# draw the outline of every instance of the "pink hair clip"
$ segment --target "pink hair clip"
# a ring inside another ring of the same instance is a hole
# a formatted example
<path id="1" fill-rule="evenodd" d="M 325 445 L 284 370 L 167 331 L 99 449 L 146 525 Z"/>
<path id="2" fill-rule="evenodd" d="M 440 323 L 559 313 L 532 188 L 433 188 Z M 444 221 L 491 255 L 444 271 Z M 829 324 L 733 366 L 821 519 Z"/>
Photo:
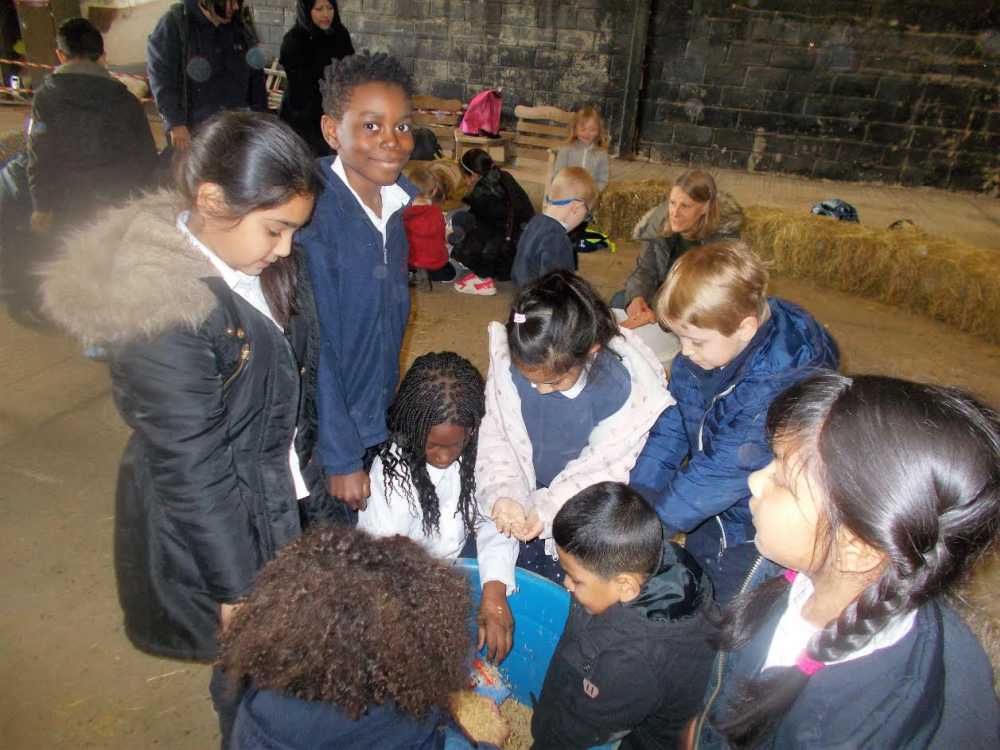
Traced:
<path id="1" fill-rule="evenodd" d="M 797 571 L 790 569 L 786 569 L 783 574 L 783 576 L 789 583 L 793 583 L 797 576 Z"/>
<path id="2" fill-rule="evenodd" d="M 523 313 L 518 312 L 514 312 L 513 317 L 513 322 L 516 324 L 522 324 L 526 322 L 527 318 Z"/>

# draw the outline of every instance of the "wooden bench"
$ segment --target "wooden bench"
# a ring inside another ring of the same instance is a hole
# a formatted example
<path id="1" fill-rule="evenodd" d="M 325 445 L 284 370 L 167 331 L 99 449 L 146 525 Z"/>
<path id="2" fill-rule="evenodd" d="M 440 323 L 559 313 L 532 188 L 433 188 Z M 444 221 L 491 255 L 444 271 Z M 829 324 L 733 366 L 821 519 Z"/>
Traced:
<path id="1" fill-rule="evenodd" d="M 518 174 L 525 179 L 540 182 L 547 186 L 552 177 L 552 171 L 558 149 L 568 143 L 574 114 L 549 105 L 532 106 L 518 105 L 513 112 L 517 118 L 516 130 L 513 140 L 515 163 Z"/>
<path id="2" fill-rule="evenodd" d="M 267 95 L 268 108 L 273 111 L 277 111 L 280 109 L 283 93 L 287 83 L 287 75 L 280 65 L 276 57 L 269 66 L 265 68 L 265 87 Z"/>
<path id="3" fill-rule="evenodd" d="M 459 99 L 447 99 L 426 95 L 415 95 L 413 99 L 413 121 L 416 126 L 427 128 L 434 133 L 445 157 L 454 159 L 456 148 L 456 139 L 455 132 L 465 107 Z"/>

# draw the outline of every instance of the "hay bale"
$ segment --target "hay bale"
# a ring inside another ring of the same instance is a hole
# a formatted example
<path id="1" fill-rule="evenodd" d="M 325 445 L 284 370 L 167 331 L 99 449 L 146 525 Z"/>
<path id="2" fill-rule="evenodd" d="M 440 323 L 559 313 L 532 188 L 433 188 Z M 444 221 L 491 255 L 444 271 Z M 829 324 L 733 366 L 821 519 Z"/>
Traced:
<path id="1" fill-rule="evenodd" d="M 1000 344 L 1000 253 L 912 229 L 903 231 L 881 230 L 804 213 L 796 213 L 757 206 L 747 208 L 742 236 L 778 273 L 812 280 L 830 288 L 875 299 L 918 312 L 951 324 L 964 331 Z"/>
<path id="2" fill-rule="evenodd" d="M 643 180 L 639 181 L 611 182 L 601 196 L 595 215 L 595 224 L 613 239 L 629 238 L 636 223 L 649 209 L 664 201 L 669 193 L 672 183 L 666 180 Z"/>

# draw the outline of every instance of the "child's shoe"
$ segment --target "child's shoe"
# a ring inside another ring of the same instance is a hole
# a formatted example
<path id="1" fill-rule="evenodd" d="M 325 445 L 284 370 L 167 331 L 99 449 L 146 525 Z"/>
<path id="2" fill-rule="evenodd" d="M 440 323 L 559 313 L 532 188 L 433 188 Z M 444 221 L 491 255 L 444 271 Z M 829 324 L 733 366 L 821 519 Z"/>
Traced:
<path id="1" fill-rule="evenodd" d="M 469 273 L 454 283 L 455 290 L 461 293 L 483 296 L 494 296 L 497 292 L 495 283 L 492 278 L 482 278 L 473 273 Z"/>

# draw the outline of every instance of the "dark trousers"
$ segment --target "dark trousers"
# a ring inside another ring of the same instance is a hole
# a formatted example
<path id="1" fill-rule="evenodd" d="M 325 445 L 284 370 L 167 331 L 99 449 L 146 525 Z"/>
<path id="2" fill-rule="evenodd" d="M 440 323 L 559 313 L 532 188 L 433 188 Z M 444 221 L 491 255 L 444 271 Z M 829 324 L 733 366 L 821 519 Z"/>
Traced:
<path id="1" fill-rule="evenodd" d="M 529 542 L 520 544 L 520 550 L 517 562 L 517 566 L 540 575 L 562 586 L 565 574 L 559 562 L 545 553 L 545 540 L 537 538 Z"/>
<path id="2" fill-rule="evenodd" d="M 737 594 L 758 553 L 755 545 L 752 541 L 723 546 L 721 529 L 716 518 L 711 518 L 686 536 L 685 547 L 695 558 L 712 582 L 717 602 L 724 604 Z"/>
<path id="3" fill-rule="evenodd" d="M 212 671 L 209 688 L 214 708 L 217 714 L 221 734 L 220 745 L 221 750 L 229 750 L 230 739 L 240 703 L 246 690 L 246 684 L 241 680 L 231 682 L 220 667 L 215 666 Z"/>

